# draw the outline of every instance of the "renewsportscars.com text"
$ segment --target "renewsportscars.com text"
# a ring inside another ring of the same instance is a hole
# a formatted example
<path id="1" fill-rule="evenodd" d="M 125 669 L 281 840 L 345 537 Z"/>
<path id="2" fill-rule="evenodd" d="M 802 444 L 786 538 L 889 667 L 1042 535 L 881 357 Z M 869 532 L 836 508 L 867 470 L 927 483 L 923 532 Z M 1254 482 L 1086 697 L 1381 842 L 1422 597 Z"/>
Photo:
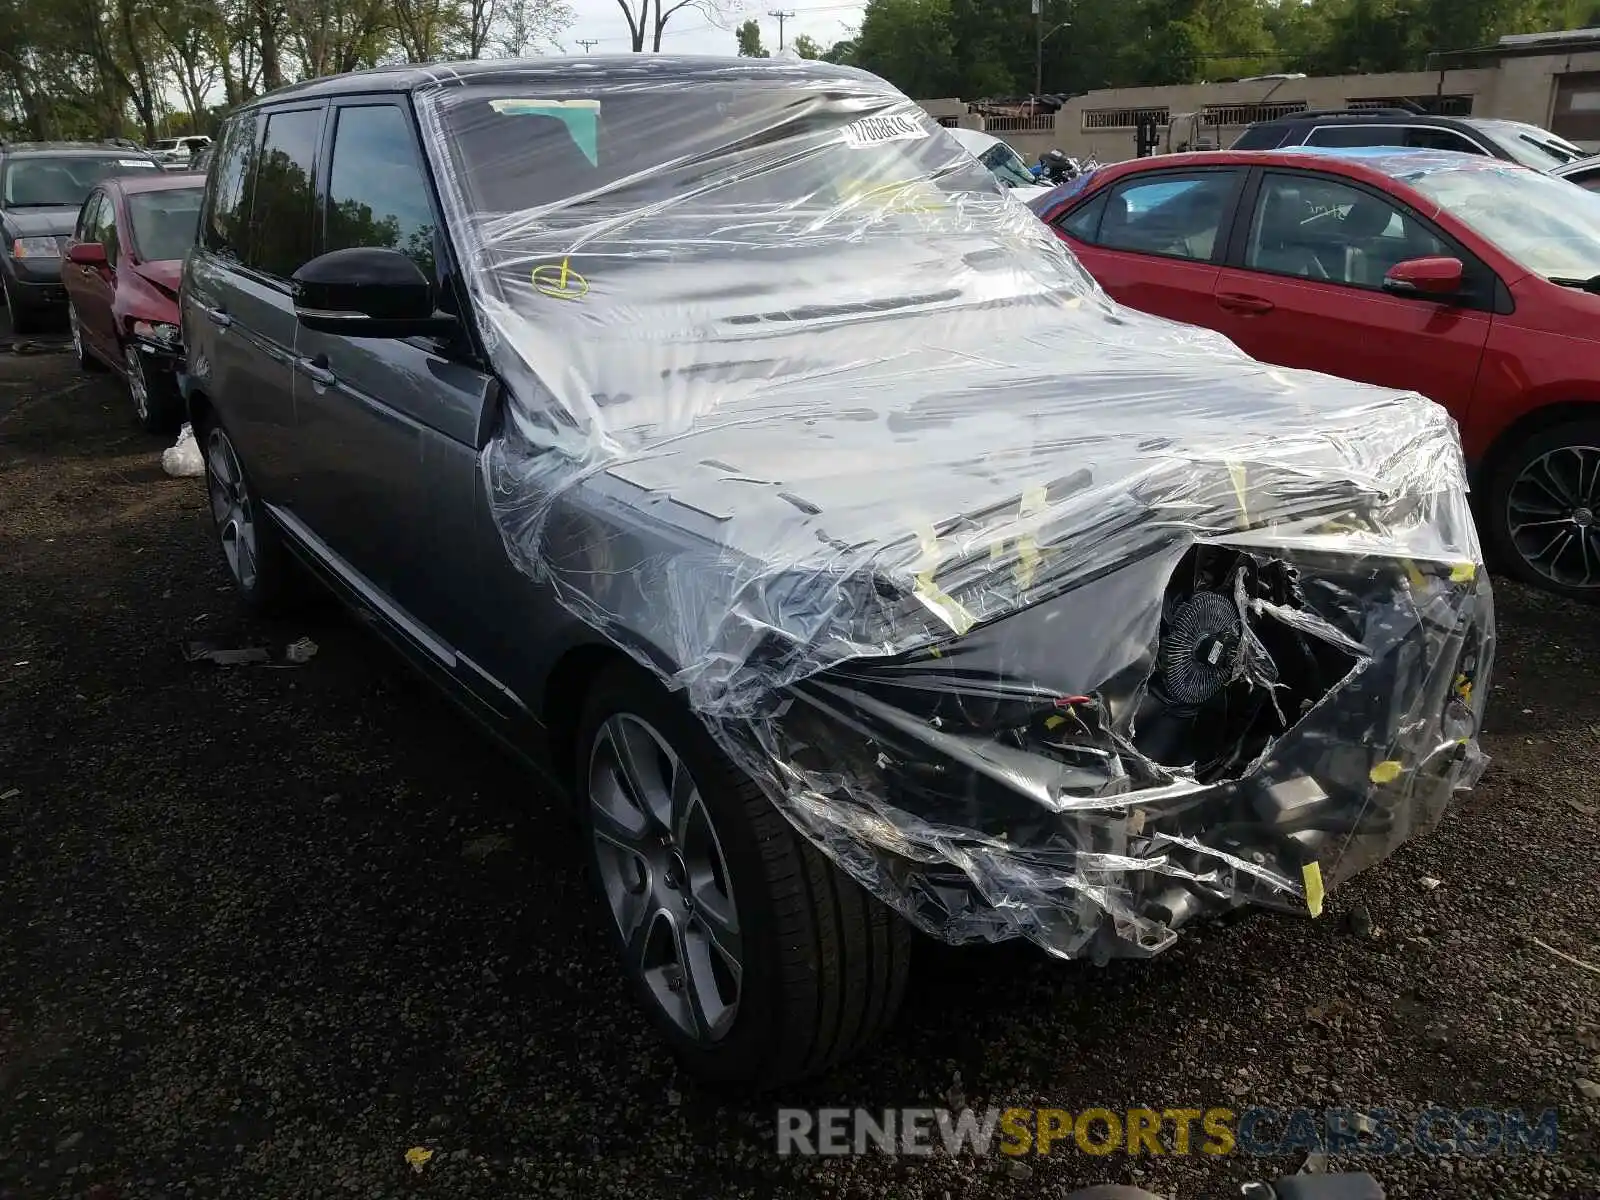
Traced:
<path id="1" fill-rule="evenodd" d="M 1269 1158 L 1307 1152 L 1386 1156 L 1407 1154 L 1485 1156 L 1556 1152 L 1558 1136 L 1557 1114 L 1551 1109 L 1531 1117 L 1518 1110 L 1431 1108 L 1410 1116 L 1385 1108 L 1131 1108 L 1122 1110 L 1094 1107 L 1078 1110 L 1012 1107 L 983 1109 L 909 1108 L 870 1111 L 865 1109 L 780 1109 L 777 1114 L 777 1152 L 782 1155 L 908 1154 L 1043 1155 L 1066 1153 L 1168 1156 L 1247 1154 Z"/>

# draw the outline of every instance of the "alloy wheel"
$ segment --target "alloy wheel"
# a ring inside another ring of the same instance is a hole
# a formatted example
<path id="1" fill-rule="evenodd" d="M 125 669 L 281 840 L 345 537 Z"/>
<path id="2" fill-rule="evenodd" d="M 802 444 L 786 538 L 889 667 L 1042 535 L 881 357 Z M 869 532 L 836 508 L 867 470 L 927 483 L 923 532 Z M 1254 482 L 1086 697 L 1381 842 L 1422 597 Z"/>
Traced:
<path id="1" fill-rule="evenodd" d="M 1600 588 L 1600 446 L 1572 445 L 1551 450 L 1528 462 L 1513 484 L 1506 499 L 1506 515 L 1512 543 L 1526 564 L 1545 579 L 1568 588 Z"/>
<path id="2" fill-rule="evenodd" d="M 726 858 L 706 804 L 688 766 L 649 722 L 628 712 L 608 718 L 596 734 L 588 771 L 589 803 L 597 866 L 605 896 L 623 944 L 624 967 L 683 1034 L 704 1045 L 724 1038 L 736 1020 L 743 972 L 742 941 Z"/>
<path id="3" fill-rule="evenodd" d="M 130 344 L 125 347 L 125 355 L 127 382 L 139 419 L 145 423 L 149 418 L 149 388 L 142 355 L 136 346 Z"/>
<path id="4" fill-rule="evenodd" d="M 230 441 L 219 426 L 208 433 L 206 449 L 207 484 L 209 496 L 221 543 L 231 571 L 239 585 L 248 592 L 256 583 L 259 558 L 252 498 Z"/>

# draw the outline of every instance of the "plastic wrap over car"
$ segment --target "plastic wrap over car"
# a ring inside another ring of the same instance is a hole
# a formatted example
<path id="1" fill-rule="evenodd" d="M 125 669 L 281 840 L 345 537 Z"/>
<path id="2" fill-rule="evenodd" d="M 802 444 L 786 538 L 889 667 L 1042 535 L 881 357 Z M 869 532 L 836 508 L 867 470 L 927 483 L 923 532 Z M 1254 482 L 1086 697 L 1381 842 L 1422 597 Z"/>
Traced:
<path id="1" fill-rule="evenodd" d="M 420 96 L 456 250 L 507 399 L 503 428 L 481 460 L 507 550 L 521 568 L 687 698 L 722 746 L 803 832 L 862 885 L 948 942 L 1028 937 L 1059 955 L 1102 957 L 1159 951 L 1191 917 L 1249 902 L 1317 913 L 1325 890 L 1428 828 L 1485 764 L 1475 742 L 1492 654 L 1492 600 L 1470 514 L 1453 422 L 1424 398 L 1254 362 L 1218 335 L 1141 315 L 1110 302 L 1066 249 L 919 108 L 878 78 L 826 64 L 640 57 L 441 81 Z"/>

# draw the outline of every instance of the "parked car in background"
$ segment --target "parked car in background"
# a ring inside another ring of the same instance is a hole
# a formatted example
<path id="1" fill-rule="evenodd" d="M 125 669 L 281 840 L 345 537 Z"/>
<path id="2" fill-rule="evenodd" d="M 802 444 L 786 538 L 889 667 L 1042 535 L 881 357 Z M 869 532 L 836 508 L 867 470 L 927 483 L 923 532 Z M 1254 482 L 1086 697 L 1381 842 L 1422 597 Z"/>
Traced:
<path id="1" fill-rule="evenodd" d="M 1015 149 L 999 138 L 986 132 L 951 126 L 947 131 L 1007 188 L 1020 200 L 1027 201 L 1047 193 L 1050 189 L 1048 185 L 1041 184 Z"/>
<path id="2" fill-rule="evenodd" d="M 1570 163 L 1551 172 L 1554 175 L 1592 191 L 1600 191 L 1600 156 L 1594 156 Z"/>
<path id="3" fill-rule="evenodd" d="M 1302 112 L 1249 126 L 1231 146 L 1232 150 L 1268 150 L 1305 146 L 1331 148 L 1382 146 L 1453 151 L 1514 162 L 1546 173 L 1586 157 L 1589 153 L 1549 131 L 1523 122 L 1489 118 L 1432 116 L 1400 109 L 1382 108 Z"/>
<path id="4" fill-rule="evenodd" d="M 104 178 L 84 202 L 67 249 L 67 262 L 62 275 L 75 354 L 85 368 L 101 363 L 124 376 L 139 423 L 150 432 L 169 432 L 182 424 L 183 406 L 176 378 L 181 355 L 177 299 L 183 257 L 194 244 L 204 176 L 166 173 Z"/>
<path id="5" fill-rule="evenodd" d="M 955 944 L 1026 938 L 1062 957 L 1146 957 L 1172 944 L 1189 920 L 1250 902 L 1319 913 L 1324 891 L 1425 829 L 1482 766 L 1473 738 L 1488 692 L 1493 620 L 1451 423 L 1435 404 L 1318 375 L 1268 371 L 1218 339 L 1110 303 L 1065 250 L 910 99 L 867 72 L 811 60 L 599 56 L 399 66 L 280 88 L 235 110 L 220 138 L 181 292 L 186 392 L 220 551 L 246 604 L 283 602 L 300 565 L 341 593 L 430 680 L 573 793 L 603 920 L 639 1006 L 692 1073 L 726 1083 L 770 1085 L 823 1071 L 865 1046 L 893 1017 L 906 983 L 911 926 Z"/>
<path id="6" fill-rule="evenodd" d="M 1486 539 L 1506 570 L 1564 594 L 1600 599 L 1600 197 L 1507 161 L 1447 152 L 1372 148 L 1334 151 L 1220 152 L 1137 160 L 1107 168 L 1033 205 L 1113 298 L 1146 311 L 1219 331 L 1263 362 L 1308 368 L 1384 386 L 1412 388 L 1446 406 L 1459 422 Z"/>
<path id="7" fill-rule="evenodd" d="M 210 137 L 205 135 L 189 135 L 180 137 L 160 139 L 150 150 L 169 169 L 182 170 L 189 169 L 195 156 L 210 148 L 212 141 Z"/>
<path id="8" fill-rule="evenodd" d="M 31 334 L 65 313 L 66 295 L 61 283 L 63 243 L 74 227 L 83 201 L 98 182 L 111 175 L 153 174 L 161 169 L 155 157 L 104 144 L 59 142 L 55 143 L 0 143 L 0 290 L 10 314 L 14 333 Z"/>

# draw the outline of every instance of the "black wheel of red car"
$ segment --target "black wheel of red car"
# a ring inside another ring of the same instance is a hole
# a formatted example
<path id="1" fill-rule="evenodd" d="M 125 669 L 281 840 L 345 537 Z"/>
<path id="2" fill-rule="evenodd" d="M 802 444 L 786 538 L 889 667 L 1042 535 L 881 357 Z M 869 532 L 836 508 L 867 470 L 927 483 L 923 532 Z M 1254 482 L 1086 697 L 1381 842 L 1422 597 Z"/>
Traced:
<path id="1" fill-rule="evenodd" d="M 68 311 L 69 325 L 74 356 L 80 368 L 87 371 L 100 370 L 101 363 L 89 352 L 83 339 L 80 322 L 75 306 L 69 303 Z"/>
<path id="2" fill-rule="evenodd" d="M 245 605 L 260 613 L 281 612 L 295 595 L 294 566 L 281 534 L 264 507 L 224 427 L 213 417 L 202 418 L 194 430 L 204 458 L 207 494 L 215 528 L 229 573 Z"/>
<path id="3" fill-rule="evenodd" d="M 181 425 L 183 413 L 182 399 L 170 372 L 153 370 L 137 345 L 130 342 L 123 345 L 124 373 L 137 418 L 142 428 L 151 433 L 174 433 Z"/>
<path id="4" fill-rule="evenodd" d="M 1600 600 L 1600 420 L 1579 420 L 1537 432 L 1508 453 L 1491 482 L 1488 536 L 1500 567 L 1532 585 L 1575 598 Z"/>
<path id="5" fill-rule="evenodd" d="M 621 662 L 602 671 L 587 694 L 576 751 L 576 788 L 592 848 L 591 865 L 631 992 L 689 1073 L 710 1083 L 760 1089 L 820 1073 L 858 1052 L 893 1020 L 902 997 L 910 951 L 910 928 L 812 847 L 769 802 L 758 786 L 730 763 L 695 716 L 646 672 Z"/>

